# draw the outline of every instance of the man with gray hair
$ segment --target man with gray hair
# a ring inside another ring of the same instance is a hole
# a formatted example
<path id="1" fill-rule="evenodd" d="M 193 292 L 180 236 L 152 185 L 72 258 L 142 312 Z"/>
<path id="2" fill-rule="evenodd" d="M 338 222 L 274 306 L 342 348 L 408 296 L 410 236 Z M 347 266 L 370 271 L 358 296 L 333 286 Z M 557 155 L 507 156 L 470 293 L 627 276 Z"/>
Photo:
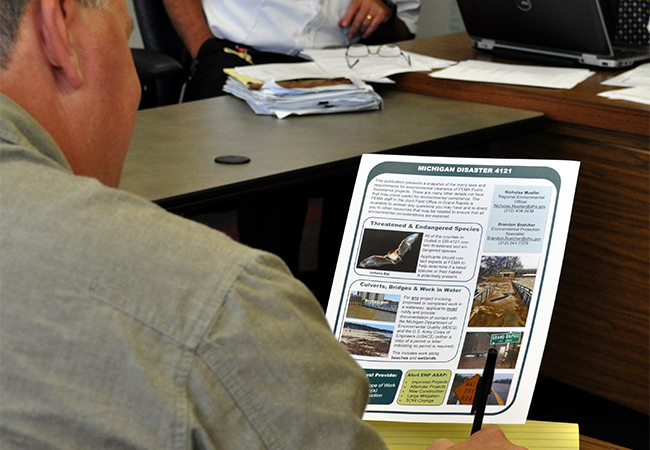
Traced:
<path id="1" fill-rule="evenodd" d="M 149 202 L 116 189 L 134 126 L 140 88 L 128 45 L 132 25 L 124 0 L 1 0 L 0 135 L 0 448 L 15 448 L 199 448 L 324 448 L 345 449 L 386 448 L 375 430 L 361 420 L 369 392 L 365 374 L 331 334 L 318 303 L 277 257 L 239 245 L 219 232 L 172 215 Z M 504 436 L 493 427 L 477 438 L 503 444 Z M 447 448 L 452 443 L 441 441 L 436 448 Z"/>

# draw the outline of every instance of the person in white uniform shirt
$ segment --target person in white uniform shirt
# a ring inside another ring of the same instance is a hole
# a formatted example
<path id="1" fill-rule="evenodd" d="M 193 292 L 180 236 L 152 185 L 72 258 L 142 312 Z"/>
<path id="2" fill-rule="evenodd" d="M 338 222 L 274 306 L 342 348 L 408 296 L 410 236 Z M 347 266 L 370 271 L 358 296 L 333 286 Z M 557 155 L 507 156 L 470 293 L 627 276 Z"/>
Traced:
<path id="1" fill-rule="evenodd" d="M 421 0 L 163 0 L 173 24 L 186 46 L 194 62 L 185 95 L 186 101 L 219 96 L 226 77 L 222 72 L 223 68 L 253 63 L 301 61 L 296 56 L 301 50 L 315 48 L 344 47 L 356 42 L 381 43 L 393 42 L 412 38 L 416 34 Z"/>
<path id="2" fill-rule="evenodd" d="M 205 0 L 202 5 L 211 31 L 215 36 L 233 41 L 247 44 L 259 50 L 291 54 L 295 54 L 306 48 L 321 48 L 346 46 L 362 37 L 368 38 L 384 24 L 396 19 L 393 24 L 399 23 L 401 35 L 386 36 L 383 40 L 392 40 L 391 37 L 402 38 L 415 34 L 419 8 L 419 0 L 397 0 L 394 5 L 375 0 L 356 1 L 342 0 L 321 1 L 315 0 L 278 0 L 274 1 L 242 0 L 236 2 Z"/>
<path id="3" fill-rule="evenodd" d="M 421 0 L 163 0 L 173 25 L 182 39 L 193 60 L 184 95 L 183 101 L 192 101 L 224 95 L 222 90 L 227 78 L 222 69 L 243 65 L 252 64 L 305 61 L 298 54 L 302 49 L 344 47 L 360 41 L 371 44 L 394 42 L 415 37 Z M 271 252 L 281 257 L 296 275 L 298 271 L 301 238 L 307 210 L 307 200 L 313 193 L 293 191 L 267 192 L 241 202 L 238 207 L 238 233 L 240 241 L 250 246 Z M 316 192 L 315 196 L 326 196 L 319 240 L 319 286 L 315 286 L 320 301 L 325 306 L 341 239 L 353 180 L 339 180 L 335 183 L 330 183 L 326 193 Z M 259 227 L 259 217 L 265 217 L 265 226 Z"/>

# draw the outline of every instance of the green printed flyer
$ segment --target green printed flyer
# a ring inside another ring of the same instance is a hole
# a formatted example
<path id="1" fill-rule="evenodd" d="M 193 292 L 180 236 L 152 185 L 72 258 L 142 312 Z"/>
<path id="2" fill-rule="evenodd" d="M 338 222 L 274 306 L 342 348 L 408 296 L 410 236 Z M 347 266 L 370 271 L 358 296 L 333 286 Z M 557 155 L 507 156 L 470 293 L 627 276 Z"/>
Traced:
<path id="1" fill-rule="evenodd" d="M 525 423 L 545 345 L 562 264 L 579 167 L 576 161 L 512 160 L 366 155 L 362 156 L 326 316 L 335 335 L 366 372 L 370 386 L 370 396 L 364 419 L 371 420 L 438 422 L 472 422 L 471 404 L 490 349 L 496 349 L 498 356 L 484 421 L 499 423 Z"/>

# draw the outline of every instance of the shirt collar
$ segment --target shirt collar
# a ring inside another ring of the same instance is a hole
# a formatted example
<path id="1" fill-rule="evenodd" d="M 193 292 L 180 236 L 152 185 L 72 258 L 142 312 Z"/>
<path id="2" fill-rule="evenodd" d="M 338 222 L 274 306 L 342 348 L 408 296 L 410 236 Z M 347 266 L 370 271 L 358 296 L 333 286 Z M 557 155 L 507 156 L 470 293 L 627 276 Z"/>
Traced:
<path id="1" fill-rule="evenodd" d="M 63 153 L 57 144 L 51 136 L 36 119 L 35 119 L 25 110 L 6 95 L 0 93 L 0 142 L 16 144 L 30 148 L 46 157 L 71 173 L 73 173 L 72 169 Z"/>

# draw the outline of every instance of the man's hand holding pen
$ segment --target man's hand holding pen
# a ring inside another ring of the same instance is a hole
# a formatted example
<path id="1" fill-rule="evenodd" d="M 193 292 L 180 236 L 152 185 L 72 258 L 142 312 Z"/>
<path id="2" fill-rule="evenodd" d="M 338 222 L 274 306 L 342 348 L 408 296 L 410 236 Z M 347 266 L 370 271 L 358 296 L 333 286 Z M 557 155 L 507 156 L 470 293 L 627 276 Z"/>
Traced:
<path id="1" fill-rule="evenodd" d="M 439 439 L 433 442 L 426 450 L 526 450 L 522 447 L 516 446 L 509 441 L 501 430 L 495 426 L 485 426 L 479 431 L 471 435 L 470 438 L 455 445 L 450 439 Z"/>

